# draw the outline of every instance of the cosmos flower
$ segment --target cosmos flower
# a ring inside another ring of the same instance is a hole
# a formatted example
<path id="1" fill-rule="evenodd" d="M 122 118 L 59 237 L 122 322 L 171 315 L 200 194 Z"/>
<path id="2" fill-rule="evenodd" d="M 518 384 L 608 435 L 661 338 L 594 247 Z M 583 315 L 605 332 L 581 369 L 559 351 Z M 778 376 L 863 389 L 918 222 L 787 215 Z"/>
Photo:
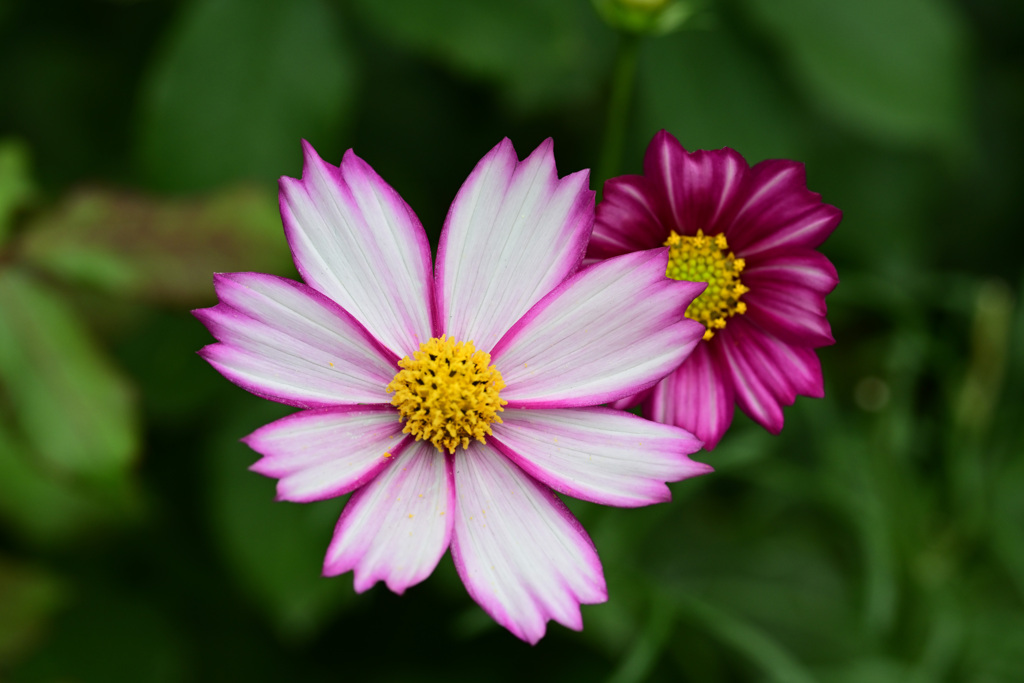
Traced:
<path id="1" fill-rule="evenodd" d="M 681 366 L 652 389 L 616 403 L 617 408 L 641 403 L 644 415 L 660 422 L 681 426 L 697 435 L 712 450 L 733 420 L 734 403 L 772 434 L 783 428 L 782 406 L 793 404 L 797 395 L 823 397 L 823 377 L 815 349 L 834 342 L 826 315 L 825 296 L 839 283 L 834 266 L 816 248 L 830 235 L 841 219 L 841 212 L 807 189 L 803 164 L 784 160 L 767 160 L 752 167 L 732 149 L 688 153 L 672 135 L 662 130 L 652 140 L 644 158 L 644 175 L 615 177 L 606 182 L 587 256 L 588 263 L 665 245 L 670 247 L 669 278 L 709 283 L 707 289 L 688 307 L 687 316 L 705 325 L 704 339 Z"/>
<path id="2" fill-rule="evenodd" d="M 471 596 L 498 622 L 531 644 L 542 637 L 550 618 L 576 630 L 582 628 L 580 605 L 607 600 L 602 568 L 591 539 L 553 491 L 613 506 L 639 506 L 670 499 L 667 483 L 710 471 L 710 467 L 687 458 L 701 446 L 689 432 L 601 406 L 647 388 L 678 366 L 700 339 L 704 328 L 685 317 L 685 308 L 704 286 L 665 278 L 669 250 L 661 248 L 634 253 L 579 270 L 593 224 L 594 200 L 585 171 L 558 179 L 550 139 L 522 162 L 506 139 L 481 159 L 458 193 L 446 218 L 434 270 L 427 236 L 412 209 L 366 163 L 349 150 L 339 168 L 325 163 L 307 144 L 302 179 L 281 178 L 280 204 L 287 238 L 304 284 L 267 274 L 237 273 L 214 276 L 219 305 L 195 312 L 218 341 L 200 352 L 222 375 L 251 392 L 304 410 L 260 428 L 244 440 L 263 457 L 251 469 L 277 480 L 278 499 L 301 503 L 354 492 L 338 521 L 323 567 L 328 577 L 353 570 L 355 590 L 362 592 L 381 580 L 397 594 L 428 577 L 450 545 L 456 568 Z"/>

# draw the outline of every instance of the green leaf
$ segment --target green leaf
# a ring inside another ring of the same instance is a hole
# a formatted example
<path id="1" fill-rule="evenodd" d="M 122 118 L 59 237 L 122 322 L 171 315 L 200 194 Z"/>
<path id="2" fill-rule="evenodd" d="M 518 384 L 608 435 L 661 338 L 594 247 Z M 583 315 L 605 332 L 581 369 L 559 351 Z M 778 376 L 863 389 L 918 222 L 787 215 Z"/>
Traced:
<path id="1" fill-rule="evenodd" d="M 11 230 L 13 214 L 25 204 L 32 199 L 35 193 L 35 187 L 32 181 L 29 165 L 29 155 L 26 146 L 20 142 L 8 140 L 0 140 L 0 244 L 2 244 Z"/>
<path id="2" fill-rule="evenodd" d="M 380 36 L 431 58 L 468 77 L 495 83 L 508 103 L 522 111 L 545 109 L 594 97 L 603 83 L 610 63 L 614 42 L 612 33 L 601 24 L 589 2 L 582 0 L 551 2 L 547 0 L 500 0 L 483 3 L 472 0 L 356 0 L 355 8 Z"/>
<path id="3" fill-rule="evenodd" d="M 839 121 L 883 141 L 946 146 L 961 144 L 965 131 L 965 38 L 962 23 L 949 4 L 938 0 L 864 0 L 857 2 L 822 2 L 818 0 L 745 0 L 746 8 L 779 48 L 803 90 Z"/>
<path id="4" fill-rule="evenodd" d="M 141 159 L 146 176 L 160 188 L 177 190 L 203 188 L 243 178 L 270 179 L 300 167 L 300 138 L 310 139 L 319 149 L 336 144 L 354 102 L 355 70 L 339 26 L 339 17 L 321 0 L 201 0 L 187 4 L 167 47 L 151 73 L 142 106 Z"/>
<path id="5" fill-rule="evenodd" d="M 767 632 L 710 602 L 684 591 L 663 591 L 662 596 L 673 601 L 681 619 L 691 621 L 757 666 L 767 679 L 781 683 L 813 683 L 814 678 L 797 659 Z"/>
<path id="6" fill-rule="evenodd" d="M 135 460 L 138 450 L 138 428 L 133 394 L 130 385 L 95 344 L 82 324 L 56 294 L 25 274 L 13 269 L 2 269 L 0 273 L 0 381 L 18 426 L 33 450 L 55 471 L 97 482 L 116 480 Z"/>
<path id="7" fill-rule="evenodd" d="M 0 520 L 20 535 L 38 545 L 49 545 L 65 543 L 102 519 L 104 509 L 95 499 L 88 496 L 88 492 L 77 489 L 73 484 L 40 466 L 38 457 L 14 437 L 4 425 L 0 424 Z"/>
<path id="8" fill-rule="evenodd" d="M 263 424 L 281 417 L 292 409 L 266 401 L 251 399 L 245 401 L 245 409 L 227 417 L 217 438 L 211 442 L 209 507 L 214 531 L 229 569 L 237 578 L 239 584 L 268 616 L 281 635 L 291 640 L 308 638 L 353 595 L 350 576 L 332 580 L 321 577 L 322 563 L 342 506 L 337 499 L 308 504 L 275 502 L 275 482 L 246 470 L 259 456 L 238 440 Z"/>
<path id="9" fill-rule="evenodd" d="M 0 669 L 7 669 L 16 659 L 20 659 L 37 641 L 50 618 L 65 600 L 65 591 L 60 581 L 46 572 L 30 567 L 17 565 L 0 557 Z"/>
<path id="10" fill-rule="evenodd" d="M 288 269 L 289 254 L 282 232 L 276 198 L 271 192 L 255 187 L 236 187 L 207 198 L 187 201 L 159 200 L 145 196 L 98 190 L 85 190 L 71 196 L 29 228 L 20 249 L 25 259 L 58 277 L 113 293 L 183 307 L 205 302 L 212 296 L 211 276 L 213 272 L 240 271 L 282 272 Z"/>
<path id="11" fill-rule="evenodd" d="M 645 145 L 658 130 L 665 129 L 674 134 L 687 149 L 705 149 L 734 148 L 752 163 L 767 158 L 803 158 L 799 143 L 796 112 L 769 69 L 737 39 L 724 30 L 712 31 L 684 31 L 647 43 L 642 54 L 638 82 L 638 127 L 643 137 L 637 145 Z M 641 155 L 637 153 L 631 163 L 638 167 Z"/>

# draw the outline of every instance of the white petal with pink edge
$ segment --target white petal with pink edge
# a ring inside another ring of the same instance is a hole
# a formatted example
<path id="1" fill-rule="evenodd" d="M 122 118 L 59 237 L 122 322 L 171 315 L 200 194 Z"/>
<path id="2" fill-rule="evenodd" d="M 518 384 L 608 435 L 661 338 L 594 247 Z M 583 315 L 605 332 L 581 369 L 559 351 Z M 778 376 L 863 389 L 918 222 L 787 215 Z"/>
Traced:
<path id="1" fill-rule="evenodd" d="M 392 591 L 399 594 L 428 577 L 449 545 L 452 529 L 454 491 L 446 458 L 430 442 L 411 442 L 378 477 L 352 495 L 340 518 L 326 556 L 323 572 L 326 577 L 354 570 L 354 587 L 357 592 L 363 592 L 382 579 Z"/>
<path id="2" fill-rule="evenodd" d="M 671 373 L 651 389 L 644 403 L 644 415 L 659 422 L 676 425 L 693 433 L 704 442 L 704 448 L 710 450 L 715 447 L 731 423 L 734 415 L 734 397 L 731 378 L 721 370 L 713 360 L 709 351 L 710 344 L 717 344 L 720 340 L 713 340 L 709 343 L 701 343 L 676 371 Z"/>
<path id="3" fill-rule="evenodd" d="M 456 517 L 451 549 L 456 567 L 471 596 L 500 624 L 525 641 L 535 643 L 544 635 L 547 621 L 553 619 L 572 629 L 581 630 L 583 621 L 578 605 L 600 603 L 608 598 L 600 561 L 592 543 L 578 522 L 552 492 L 528 476 L 506 458 L 486 445 L 473 443 L 468 450 L 458 449 L 454 457 L 456 497 Z"/>
<path id="4" fill-rule="evenodd" d="M 518 318 L 578 267 L 592 230 L 594 194 L 588 187 L 588 172 L 582 171 L 558 179 L 550 138 L 543 143 L 527 158 L 520 163 L 510 141 L 505 138 L 478 163 L 458 193 L 450 209 L 439 244 L 436 292 L 440 329 L 458 339 L 472 341 L 480 350 L 488 351 Z"/>
<path id="5" fill-rule="evenodd" d="M 277 478 L 277 499 L 295 502 L 308 502 L 340 496 L 366 484 L 380 472 L 403 446 L 402 424 L 396 411 L 390 407 L 352 406 L 305 411 L 280 419 L 261 428 L 242 440 L 263 457 L 249 468 L 266 476 Z"/>
<path id="6" fill-rule="evenodd" d="M 501 394 L 511 407 L 573 407 L 606 403 L 642 391 L 678 366 L 702 337 L 704 326 L 685 317 L 686 306 L 702 291 L 706 284 L 671 280 L 665 276 L 669 250 L 662 248 L 615 257 L 589 267 L 570 278 L 528 312 L 495 347 L 491 356 L 506 385 Z"/>
<path id="7" fill-rule="evenodd" d="M 625 507 L 635 507 L 671 500 L 671 494 L 665 482 L 676 481 L 712 471 L 710 466 L 691 460 L 686 456 L 700 449 L 701 441 L 681 428 L 652 422 L 621 411 L 604 408 L 535 410 L 506 409 L 502 414 L 503 424 L 493 424 L 493 438 L 489 441 L 527 473 L 560 493 L 602 504 Z"/>
<path id="8" fill-rule="evenodd" d="M 339 404 L 386 403 L 390 400 L 384 389 L 397 370 L 397 360 L 348 314 L 333 302 L 306 285 L 275 276 L 253 273 L 234 273 L 215 275 L 215 286 L 221 304 L 193 312 L 221 343 L 206 346 L 199 353 L 229 379 L 255 394 L 301 407 L 320 407 Z"/>
<path id="9" fill-rule="evenodd" d="M 280 203 L 286 234 L 298 268 L 306 282 L 335 301 L 351 314 L 399 358 L 409 355 L 432 336 L 431 305 L 431 251 L 422 226 L 410 207 L 369 165 L 349 150 L 338 167 L 325 163 L 306 142 L 302 180 L 284 177 L 280 181 Z"/>

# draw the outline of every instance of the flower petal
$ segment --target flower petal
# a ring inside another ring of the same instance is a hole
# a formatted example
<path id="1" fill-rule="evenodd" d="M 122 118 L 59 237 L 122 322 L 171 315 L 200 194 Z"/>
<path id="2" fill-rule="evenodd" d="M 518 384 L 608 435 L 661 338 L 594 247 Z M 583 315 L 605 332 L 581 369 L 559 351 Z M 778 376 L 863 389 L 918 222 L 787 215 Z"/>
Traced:
<path id="1" fill-rule="evenodd" d="M 820 194 L 807 190 L 805 166 L 801 163 L 785 160 L 768 160 L 755 165 L 747 175 L 741 203 L 736 206 L 727 237 L 734 252 L 745 259 L 774 249 L 799 247 L 812 249 L 820 245 L 832 232 L 841 220 L 842 213 L 833 206 L 822 203 Z"/>
<path id="2" fill-rule="evenodd" d="M 731 332 L 737 336 L 736 342 L 762 380 L 772 391 L 782 405 L 791 405 L 798 394 L 821 398 L 824 394 L 823 380 L 820 363 L 814 350 L 803 346 L 793 346 L 746 320 L 737 320 Z"/>
<path id="3" fill-rule="evenodd" d="M 661 219 L 664 224 L 682 234 L 694 235 L 699 228 L 709 235 L 724 232 L 733 215 L 733 207 L 741 196 L 749 167 L 741 155 L 731 149 L 686 151 L 675 137 L 665 131 L 660 131 L 652 140 L 645 153 L 644 164 L 645 175 L 651 184 L 653 194 L 664 198 Z"/>
<path id="4" fill-rule="evenodd" d="M 742 275 L 743 281 L 754 289 L 762 284 L 769 284 L 777 287 L 784 286 L 798 286 L 825 295 L 832 291 L 838 283 L 838 276 L 835 268 L 826 256 L 814 250 L 793 248 L 768 255 L 758 256 L 756 260 L 747 263 Z"/>
<path id="5" fill-rule="evenodd" d="M 363 161 L 349 149 L 338 168 L 324 162 L 308 143 L 304 143 L 305 161 L 302 180 L 284 177 L 280 181 L 280 204 L 286 234 L 298 268 L 306 282 L 335 301 L 350 313 L 399 358 L 411 353 L 432 336 L 431 305 L 431 252 L 426 236 L 418 219 L 404 200 Z"/>
<path id="6" fill-rule="evenodd" d="M 573 407 L 605 403 L 642 391 L 679 365 L 701 338 L 704 326 L 685 317 L 686 306 L 703 290 L 705 284 L 671 280 L 665 276 L 668 249 L 662 248 L 613 258 L 591 266 L 562 283 L 518 321 L 492 351 L 492 360 L 506 383 L 501 396 L 513 407 Z"/>
<path id="7" fill-rule="evenodd" d="M 357 592 L 363 592 L 382 579 L 392 591 L 399 594 L 429 576 L 448 547 L 451 538 L 454 491 L 450 469 L 444 456 L 428 442 L 411 442 L 375 480 L 353 494 L 340 517 L 325 559 L 323 574 L 330 577 L 354 569 L 354 587 Z"/>
<path id="8" fill-rule="evenodd" d="M 397 359 L 385 349 L 350 315 L 316 290 L 292 280 L 256 273 L 216 274 L 214 282 L 221 304 L 193 312 L 220 342 L 203 348 L 199 353 L 227 378 L 253 393 L 274 400 L 306 408 L 359 403 L 389 403 L 389 398 L 384 389 L 397 370 Z"/>
<path id="9" fill-rule="evenodd" d="M 653 388 L 644 403 L 644 415 L 652 420 L 681 427 L 693 433 L 704 442 L 704 448 L 709 451 L 714 448 L 732 422 L 734 410 L 734 397 L 731 378 L 718 367 L 709 350 L 709 343 L 701 343 L 676 371 L 670 374 Z"/>
<path id="10" fill-rule="evenodd" d="M 456 515 L 452 549 L 455 566 L 469 593 L 496 621 L 527 642 L 536 643 L 545 633 L 547 620 L 553 619 L 572 629 L 581 630 L 582 620 L 579 605 L 599 603 L 607 600 L 607 591 L 599 559 L 592 543 L 578 522 L 557 497 L 487 445 L 473 443 L 468 450 L 458 449 L 454 456 L 456 499 Z"/>
<path id="11" fill-rule="evenodd" d="M 829 322 L 825 316 L 826 308 L 823 295 L 801 287 L 790 286 L 786 288 L 762 284 L 743 295 L 747 308 L 746 318 L 792 345 L 815 347 L 830 345 L 834 343 Z"/>
<path id="12" fill-rule="evenodd" d="M 593 234 L 587 250 L 587 259 L 603 259 L 631 252 L 659 247 L 663 245 L 672 226 L 665 226 L 659 216 L 665 214 L 665 202 L 659 193 L 652 191 L 649 180 L 642 176 L 629 175 L 609 179 L 605 182 L 602 201 L 597 205 Z"/>
<path id="13" fill-rule="evenodd" d="M 626 507 L 634 507 L 671 500 L 671 494 L 665 482 L 676 481 L 712 471 L 710 466 L 689 459 L 687 455 L 700 450 L 701 442 L 683 429 L 649 421 L 621 411 L 604 408 L 529 410 L 506 409 L 502 414 L 503 424 L 494 424 L 493 444 L 527 473 L 561 493 L 598 503 Z"/>
<path id="14" fill-rule="evenodd" d="M 737 402 L 746 414 L 774 434 L 778 434 L 783 427 L 783 414 L 777 394 L 785 389 L 783 385 L 766 383 L 752 358 L 753 354 L 750 336 L 741 332 L 743 320 L 734 318 L 727 329 L 730 334 L 721 334 L 717 344 L 711 347 L 711 352 L 731 381 Z M 774 378 L 774 372 L 770 377 Z"/>
<path id="15" fill-rule="evenodd" d="M 278 478 L 277 499 L 295 502 L 308 502 L 340 496 L 366 484 L 391 462 L 390 458 L 402 448 L 402 423 L 396 411 L 389 406 L 351 406 L 299 412 L 261 427 L 242 441 L 264 457 L 249 468 L 265 476 Z"/>
<path id="16" fill-rule="evenodd" d="M 578 268 L 592 229 L 594 193 L 588 189 L 588 171 L 581 171 L 558 180 L 550 138 L 540 145 L 530 156 L 520 163 L 509 139 L 504 139 L 480 161 L 461 188 L 450 209 L 439 243 L 436 294 L 440 329 L 458 339 L 473 341 L 477 348 L 488 351 L 532 305 Z"/>

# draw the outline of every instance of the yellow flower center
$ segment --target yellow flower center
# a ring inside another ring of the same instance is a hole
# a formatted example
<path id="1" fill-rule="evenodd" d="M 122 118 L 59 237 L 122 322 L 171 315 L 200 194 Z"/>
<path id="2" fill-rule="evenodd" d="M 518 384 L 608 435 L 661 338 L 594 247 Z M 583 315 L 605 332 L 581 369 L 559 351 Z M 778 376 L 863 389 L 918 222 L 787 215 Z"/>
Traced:
<path id="1" fill-rule="evenodd" d="M 682 236 L 673 231 L 663 245 L 671 247 L 666 275 L 673 279 L 707 283 L 706 290 L 690 304 L 686 311 L 686 316 L 705 325 L 704 340 L 711 340 L 715 330 L 724 328 L 729 317 L 747 312 L 747 305 L 739 299 L 750 289 L 741 282 L 739 275 L 745 267 L 745 261 L 728 251 L 728 244 L 724 233 L 706 237 L 699 228 L 695 236 Z"/>
<path id="2" fill-rule="evenodd" d="M 500 373 L 490 362 L 490 354 L 475 349 L 473 342 L 462 342 L 443 335 L 421 344 L 411 360 L 408 356 L 399 361 L 400 370 L 386 387 L 386 391 L 395 394 L 391 401 L 405 422 L 403 432 L 414 436 L 416 440 L 430 441 L 440 451 L 446 449 L 452 454 L 459 445 L 467 449 L 471 438 L 486 443 L 485 436 L 492 434 L 490 424 L 503 422 L 498 415 L 506 401 L 500 399 L 499 392 L 505 386 Z"/>

